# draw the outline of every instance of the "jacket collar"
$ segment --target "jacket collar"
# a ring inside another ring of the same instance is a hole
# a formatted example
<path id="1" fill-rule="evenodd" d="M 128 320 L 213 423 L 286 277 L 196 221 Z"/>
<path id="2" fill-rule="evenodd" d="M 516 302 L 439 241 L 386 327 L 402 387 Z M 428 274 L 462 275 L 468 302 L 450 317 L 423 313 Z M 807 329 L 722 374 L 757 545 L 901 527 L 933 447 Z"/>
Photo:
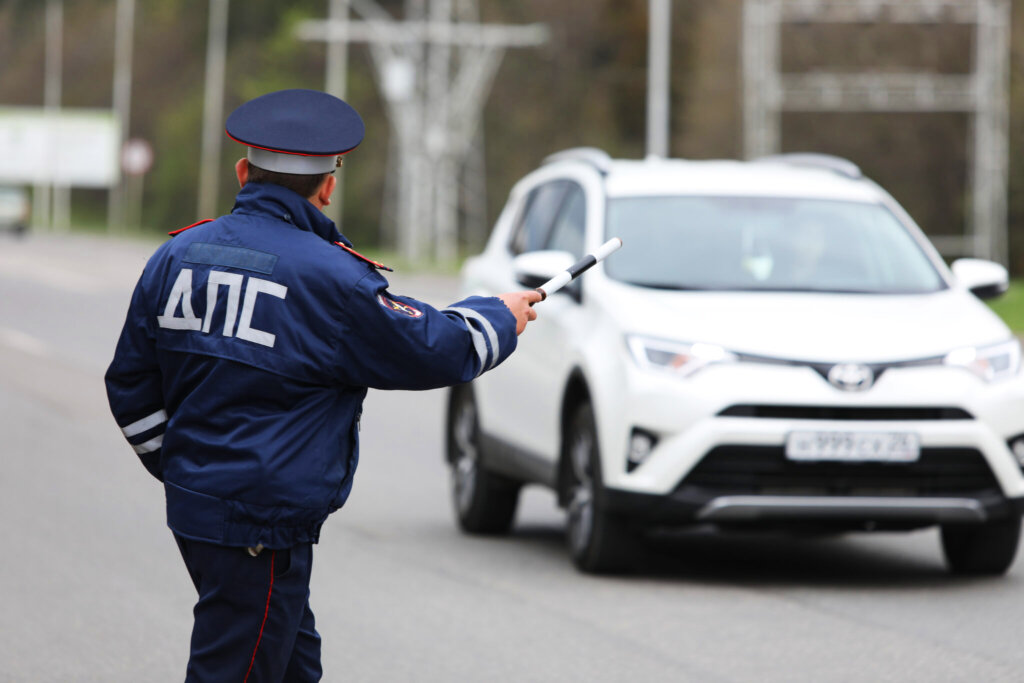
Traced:
<path id="1" fill-rule="evenodd" d="M 268 183 L 247 183 L 238 193 L 232 213 L 265 215 L 284 221 L 302 230 L 309 231 L 330 242 L 341 242 L 351 247 L 351 243 L 338 231 L 334 223 L 307 199 L 286 188 Z"/>

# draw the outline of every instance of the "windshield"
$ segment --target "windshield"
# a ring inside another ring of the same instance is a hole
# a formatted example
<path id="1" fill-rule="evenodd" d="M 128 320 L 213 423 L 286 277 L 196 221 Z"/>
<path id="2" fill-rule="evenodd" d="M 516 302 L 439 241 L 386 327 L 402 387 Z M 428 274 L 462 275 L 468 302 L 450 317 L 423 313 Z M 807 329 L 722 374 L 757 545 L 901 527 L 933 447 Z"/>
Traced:
<path id="1" fill-rule="evenodd" d="M 672 196 L 609 199 L 607 221 L 608 237 L 621 236 L 626 247 L 606 262 L 606 273 L 614 279 L 642 286 L 672 289 L 854 292 L 863 293 L 922 293 L 945 289 L 945 282 L 920 247 L 886 207 L 876 204 L 824 200 L 740 197 L 686 197 Z"/>

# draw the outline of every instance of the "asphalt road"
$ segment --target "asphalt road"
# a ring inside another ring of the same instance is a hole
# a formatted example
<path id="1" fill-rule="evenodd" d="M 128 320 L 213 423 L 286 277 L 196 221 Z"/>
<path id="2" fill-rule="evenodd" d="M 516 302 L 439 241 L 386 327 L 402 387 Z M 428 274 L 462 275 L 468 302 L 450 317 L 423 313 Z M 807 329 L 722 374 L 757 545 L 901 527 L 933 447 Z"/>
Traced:
<path id="1" fill-rule="evenodd" d="M 935 532 L 812 539 L 686 536 L 658 545 L 640 573 L 619 579 L 582 576 L 573 569 L 563 549 L 562 517 L 549 493 L 526 491 L 515 530 L 507 539 L 463 537 L 453 525 L 441 455 L 443 393 L 370 393 L 363 421 L 363 455 L 352 499 L 327 522 L 314 564 L 312 599 L 324 645 L 325 681 L 1024 681 L 1021 621 L 1024 614 L 1024 562 L 1000 579 L 966 580 L 945 573 Z M 175 681 L 184 678 L 194 592 L 163 519 L 162 491 L 125 444 L 107 411 L 102 382 L 133 284 L 154 245 L 78 237 L 31 236 L 21 242 L 0 234 L 0 517 L 3 533 L 0 591 L 0 681 Z M 444 305 L 455 290 L 451 279 L 393 276 L 393 290 Z"/>

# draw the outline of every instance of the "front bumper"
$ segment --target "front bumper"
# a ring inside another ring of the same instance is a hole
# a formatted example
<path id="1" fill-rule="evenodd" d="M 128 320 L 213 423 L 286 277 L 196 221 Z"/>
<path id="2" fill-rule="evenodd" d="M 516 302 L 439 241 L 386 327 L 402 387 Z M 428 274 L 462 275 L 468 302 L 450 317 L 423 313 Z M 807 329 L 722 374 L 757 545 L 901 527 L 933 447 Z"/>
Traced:
<path id="1" fill-rule="evenodd" d="M 841 497 L 798 495 L 715 495 L 684 487 L 668 496 L 662 496 L 606 489 L 603 499 L 604 509 L 647 527 L 673 527 L 707 523 L 723 526 L 756 527 L 809 527 L 847 530 L 866 529 L 875 530 L 919 528 L 939 524 L 972 524 L 1024 515 L 1024 498 L 1008 499 L 995 492 L 961 497 L 853 496 Z"/>
<path id="2" fill-rule="evenodd" d="M 743 522 L 767 520 L 843 520 L 928 521 L 938 523 L 977 523 L 986 521 L 990 513 L 982 501 L 970 498 L 901 498 L 869 497 L 839 498 L 804 496 L 722 496 L 712 500 L 697 512 L 698 521 L 721 522 Z"/>
<path id="3" fill-rule="evenodd" d="M 737 365 L 708 368 L 686 381 L 633 372 L 620 405 L 614 405 L 602 419 L 602 460 L 607 507 L 653 523 L 708 522 L 730 524 L 814 521 L 870 528 L 926 526 L 931 524 L 981 522 L 1021 513 L 1024 496 L 1024 476 L 1006 441 L 1024 432 L 1024 381 L 1020 378 L 989 385 L 959 368 L 929 367 L 888 370 L 868 392 L 840 392 L 809 368 Z M 921 456 L 913 463 L 790 461 L 785 456 L 786 439 L 793 431 L 913 432 L 919 437 Z M 640 467 L 629 468 L 624 460 L 633 427 L 655 436 L 657 444 Z"/>
<path id="4" fill-rule="evenodd" d="M 1006 441 L 1024 432 L 1024 376 L 988 385 L 962 369 L 938 367 L 889 369 L 869 391 L 845 392 L 835 389 L 809 367 L 782 367 L 741 363 L 705 369 L 690 379 L 681 380 L 632 371 L 621 391 L 604 393 L 611 398 L 598 406 L 604 482 L 612 488 L 646 493 L 669 494 L 714 449 L 727 446 L 782 449 L 793 431 L 841 431 L 912 432 L 918 435 L 922 453 L 935 449 L 970 449 L 981 454 L 1005 497 L 1024 497 L 1024 476 Z M 655 436 L 658 443 L 640 467 L 629 469 L 625 461 L 630 435 L 635 427 Z"/>

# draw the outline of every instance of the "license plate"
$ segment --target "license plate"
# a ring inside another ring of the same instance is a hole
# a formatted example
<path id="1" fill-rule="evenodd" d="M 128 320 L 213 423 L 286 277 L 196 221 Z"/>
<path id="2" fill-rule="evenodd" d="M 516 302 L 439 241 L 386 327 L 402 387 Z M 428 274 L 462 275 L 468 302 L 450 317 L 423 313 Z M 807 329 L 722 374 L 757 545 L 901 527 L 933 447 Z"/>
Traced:
<path id="1" fill-rule="evenodd" d="M 816 431 L 798 431 L 788 434 L 785 451 L 787 459 L 798 461 L 841 461 L 856 462 L 869 461 L 892 462 L 912 462 L 918 460 L 920 453 L 920 438 L 915 432 Z"/>

